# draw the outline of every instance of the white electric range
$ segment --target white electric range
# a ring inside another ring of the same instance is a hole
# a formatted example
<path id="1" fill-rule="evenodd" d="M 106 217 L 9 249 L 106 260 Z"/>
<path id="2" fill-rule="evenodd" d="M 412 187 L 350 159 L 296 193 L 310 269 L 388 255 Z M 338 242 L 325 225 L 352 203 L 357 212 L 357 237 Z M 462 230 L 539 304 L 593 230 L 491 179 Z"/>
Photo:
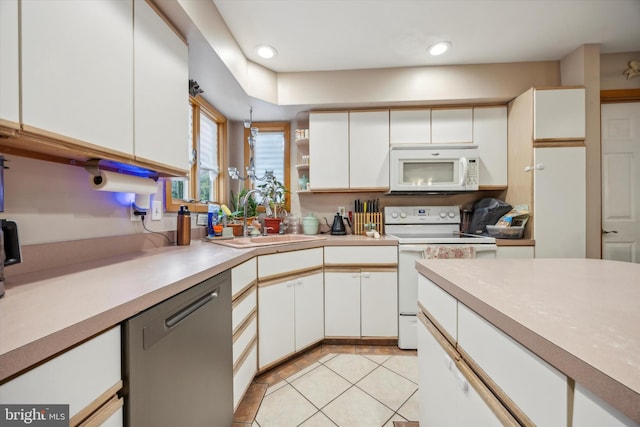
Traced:
<path id="1" fill-rule="evenodd" d="M 459 206 L 386 206 L 384 212 L 385 234 L 398 239 L 399 244 L 398 273 L 398 307 L 399 317 L 398 346 L 403 349 L 417 349 L 417 290 L 418 274 L 415 268 L 415 260 L 425 258 L 426 249 L 437 251 L 439 246 L 447 249 L 464 248 L 473 248 L 464 252 L 476 258 L 495 258 L 497 250 L 494 238 L 490 237 L 464 234 L 460 232 L 462 220 Z"/>

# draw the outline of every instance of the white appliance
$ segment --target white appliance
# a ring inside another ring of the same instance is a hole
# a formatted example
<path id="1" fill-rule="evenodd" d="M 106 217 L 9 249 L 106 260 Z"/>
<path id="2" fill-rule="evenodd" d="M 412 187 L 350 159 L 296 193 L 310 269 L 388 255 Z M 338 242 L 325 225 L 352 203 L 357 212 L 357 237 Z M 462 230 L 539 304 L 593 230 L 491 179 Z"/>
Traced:
<path id="1" fill-rule="evenodd" d="M 415 265 L 415 261 L 424 257 L 425 251 L 430 246 L 439 247 L 472 247 L 476 258 L 495 258 L 497 250 L 495 238 L 483 236 L 467 235 L 460 233 L 461 215 L 459 206 L 387 206 L 384 210 L 385 234 L 398 239 L 398 289 L 399 319 L 398 346 L 402 349 L 417 349 L 417 324 L 418 298 L 417 294 L 418 282 L 418 275 Z"/>
<path id="2" fill-rule="evenodd" d="M 390 192 L 442 192 L 477 191 L 479 179 L 479 152 L 477 146 L 472 145 L 458 146 L 443 146 L 436 144 L 424 144 L 420 145 L 400 145 L 392 146 L 390 150 Z"/>

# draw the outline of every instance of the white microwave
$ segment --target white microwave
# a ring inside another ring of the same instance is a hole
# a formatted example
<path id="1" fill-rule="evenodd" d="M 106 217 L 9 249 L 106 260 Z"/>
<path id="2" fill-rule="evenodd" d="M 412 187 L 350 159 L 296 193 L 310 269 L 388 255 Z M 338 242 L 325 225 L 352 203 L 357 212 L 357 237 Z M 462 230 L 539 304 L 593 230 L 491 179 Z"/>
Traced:
<path id="1" fill-rule="evenodd" d="M 420 145 L 410 145 L 392 146 L 390 152 L 390 192 L 444 192 L 477 191 L 479 179 L 479 154 L 477 146 L 440 146 L 436 144 L 424 144 Z"/>

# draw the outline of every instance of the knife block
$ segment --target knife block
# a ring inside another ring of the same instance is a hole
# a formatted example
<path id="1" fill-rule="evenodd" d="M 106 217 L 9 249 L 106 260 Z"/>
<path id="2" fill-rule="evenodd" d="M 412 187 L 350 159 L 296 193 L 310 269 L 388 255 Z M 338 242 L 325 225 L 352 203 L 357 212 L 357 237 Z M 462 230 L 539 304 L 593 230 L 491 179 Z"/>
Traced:
<path id="1" fill-rule="evenodd" d="M 376 212 L 372 213 L 353 213 L 353 235 L 365 235 L 365 224 L 372 223 L 375 225 L 375 228 L 381 235 L 384 234 L 382 216 L 382 212 Z"/>

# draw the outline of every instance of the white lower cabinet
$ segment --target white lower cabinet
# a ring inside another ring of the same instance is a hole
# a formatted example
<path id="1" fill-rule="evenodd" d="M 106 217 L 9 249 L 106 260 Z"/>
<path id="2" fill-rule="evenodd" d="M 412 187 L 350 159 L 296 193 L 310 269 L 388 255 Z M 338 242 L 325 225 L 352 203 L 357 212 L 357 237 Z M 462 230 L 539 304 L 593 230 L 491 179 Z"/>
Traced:
<path id="1" fill-rule="evenodd" d="M 262 369 L 324 338 L 323 278 L 322 270 L 307 275 L 294 277 L 259 285 L 258 295 L 259 353 L 259 368 Z"/>
<path id="2" fill-rule="evenodd" d="M 122 389 L 121 358 L 121 334 L 120 325 L 111 329 L 25 373 L 0 386 L 0 403 L 5 404 L 69 404 L 70 425 L 74 426 L 84 422 L 91 422 L 100 425 L 104 422 L 111 426 L 123 426 L 122 412 L 123 400 L 115 394 Z"/>
<path id="3" fill-rule="evenodd" d="M 325 335 L 328 337 L 360 337 L 360 321 L 361 315 L 360 308 L 360 270 L 355 270 L 350 272 L 341 272 L 325 271 Z"/>
<path id="4" fill-rule="evenodd" d="M 397 337 L 398 332 L 397 291 L 397 271 L 374 271 L 355 268 L 348 271 L 325 271 L 325 334 L 329 337 Z"/>
<path id="5" fill-rule="evenodd" d="M 567 377 L 504 333 L 459 302 L 458 307 L 458 348 L 464 350 L 468 355 L 524 413 L 535 424 L 541 426 L 557 426 L 566 424 L 567 416 L 567 408 L 568 382 Z"/>
<path id="6" fill-rule="evenodd" d="M 509 258 L 511 259 L 534 258 L 534 246 L 497 246 L 496 258 Z"/>
<path id="7" fill-rule="evenodd" d="M 233 342 L 233 398 L 234 410 L 236 409 L 250 385 L 257 370 L 257 263 L 255 257 L 233 268 L 231 272 L 232 282 L 232 320 Z"/>
<path id="8" fill-rule="evenodd" d="M 576 383 L 574 393 L 573 418 L 573 426 L 580 427 L 600 427 L 604 426 L 611 427 L 638 427 L 640 424 L 636 423 L 582 386 L 581 384 Z"/>
<path id="9" fill-rule="evenodd" d="M 423 315 L 419 314 L 418 331 L 418 344 L 420 419 L 420 425 L 444 427 L 453 426 L 481 426 L 485 427 L 511 425 L 519 425 L 483 384 L 460 359 L 454 348 Z"/>

